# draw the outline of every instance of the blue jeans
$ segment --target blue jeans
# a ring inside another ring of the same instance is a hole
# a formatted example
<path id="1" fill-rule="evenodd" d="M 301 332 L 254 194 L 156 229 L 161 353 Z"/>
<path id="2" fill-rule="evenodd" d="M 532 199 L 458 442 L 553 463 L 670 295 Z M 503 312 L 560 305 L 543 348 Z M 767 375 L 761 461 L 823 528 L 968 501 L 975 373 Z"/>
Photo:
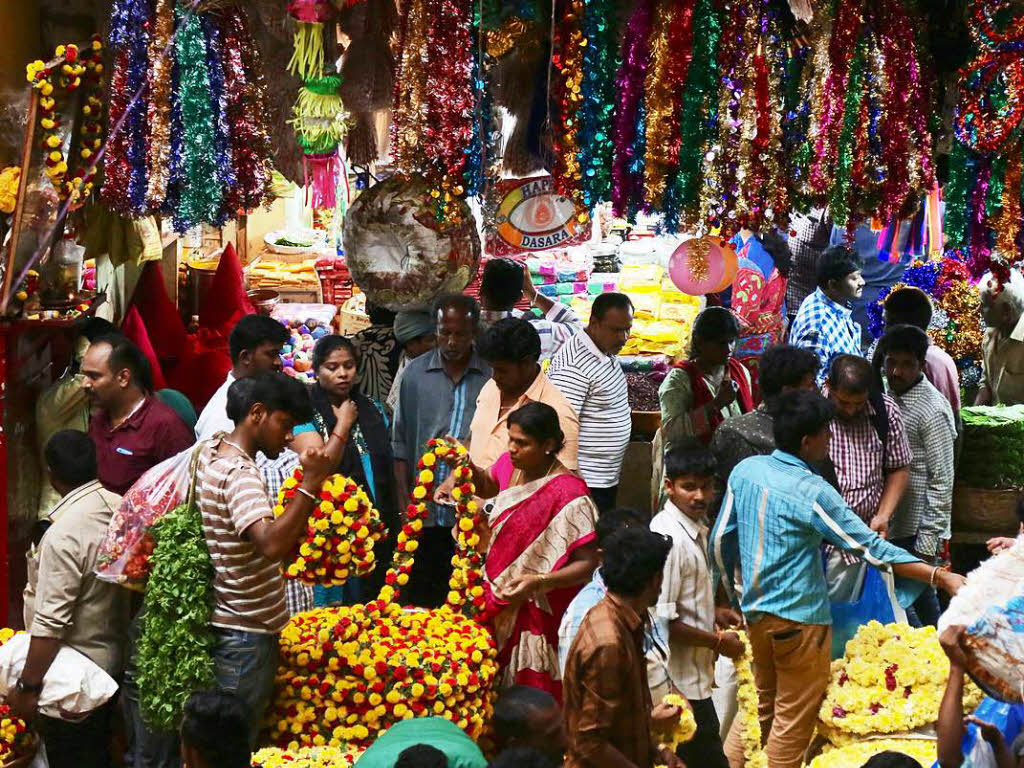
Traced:
<path id="1" fill-rule="evenodd" d="M 911 607 L 907 608 L 907 615 L 908 623 L 913 627 L 919 628 L 923 626 L 936 626 L 942 612 L 940 606 L 936 589 L 927 585 L 924 590 Z M 891 543 L 913 553 L 916 537 L 905 537 L 892 540 Z"/>
<path id="2" fill-rule="evenodd" d="M 180 735 L 174 731 L 162 731 L 154 730 L 143 721 L 139 707 L 139 693 L 135 678 L 140 617 L 137 615 L 130 624 L 127 663 L 121 690 L 126 731 L 129 748 L 124 758 L 125 765 L 131 768 L 181 768 L 180 744 Z"/>
<path id="3" fill-rule="evenodd" d="M 237 695 L 250 711 L 249 748 L 255 747 L 262 720 L 270 701 L 278 664 L 278 636 L 235 630 L 214 628 L 217 639 L 213 654 L 218 688 Z"/>

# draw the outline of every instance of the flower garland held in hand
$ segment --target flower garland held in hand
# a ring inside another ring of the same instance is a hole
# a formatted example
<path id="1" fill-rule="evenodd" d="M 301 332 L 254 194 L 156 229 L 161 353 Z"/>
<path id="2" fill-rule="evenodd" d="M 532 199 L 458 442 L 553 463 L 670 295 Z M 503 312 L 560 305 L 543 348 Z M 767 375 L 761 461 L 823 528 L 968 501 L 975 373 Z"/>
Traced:
<path id="1" fill-rule="evenodd" d="M 103 46 L 99 38 L 95 36 L 83 52 L 74 44 L 58 46 L 55 51 L 55 59 L 48 64 L 38 60 L 26 65 L 26 78 L 39 93 L 39 124 L 42 131 L 41 142 L 44 152 L 45 172 L 57 192 L 59 201 L 63 202 L 69 199 L 73 208 L 80 207 L 91 194 L 96 173 L 96 157 L 102 145 L 103 123 Z M 58 90 L 69 94 L 84 85 L 81 104 L 80 141 L 78 151 L 81 164 L 68 158 L 63 149 L 64 139 L 61 134 L 62 125 L 57 109 Z M 69 180 L 68 175 L 72 166 L 79 166 Z"/>
<path id="2" fill-rule="evenodd" d="M 758 711 L 759 701 L 751 664 L 752 652 L 749 640 L 745 632 L 736 632 L 745 647 L 745 653 L 734 661 L 736 672 L 738 708 L 737 715 L 741 729 L 745 768 L 768 768 L 767 756 L 762 745 L 762 736 Z"/>
<path id="3" fill-rule="evenodd" d="M 868 734 L 898 734 L 936 722 L 949 671 L 949 662 L 939 644 L 935 627 L 915 629 L 905 624 L 882 625 L 876 620 L 860 627 L 856 635 L 847 644 L 843 658 L 832 662 L 830 683 L 819 713 L 820 730 L 834 745 L 845 746 Z M 981 701 L 982 693 L 972 682 L 967 682 L 964 709 L 971 710 Z"/>
<path id="4" fill-rule="evenodd" d="M 471 481 L 472 473 L 464 447 L 460 445 L 454 449 L 462 463 L 454 470 L 455 486 L 452 490 L 452 497 L 456 502 L 456 525 L 457 529 L 456 552 L 452 559 L 453 571 L 449 582 L 450 590 L 445 603 L 454 611 L 461 612 L 470 617 L 476 617 L 484 610 L 485 602 L 482 568 L 484 556 L 479 552 L 480 536 L 479 532 L 482 521 L 482 514 L 478 504 L 474 499 L 475 488 Z"/>
<path id="5" fill-rule="evenodd" d="M 697 727 L 692 708 L 689 703 L 683 696 L 676 694 L 667 694 L 662 700 L 665 705 L 680 708 L 680 718 L 670 738 L 664 745 L 674 752 L 679 745 L 691 741 L 696 733 Z"/>
<path id="6" fill-rule="evenodd" d="M 349 478 L 337 474 L 328 478 L 321 487 L 318 503 L 309 516 L 305 539 L 299 543 L 294 558 L 284 569 L 283 574 L 286 579 L 299 580 L 309 585 L 342 586 L 352 576 L 366 576 L 375 568 L 374 544 L 385 534 L 384 525 L 365 491 Z M 274 510 L 275 517 L 283 515 L 287 502 L 295 497 L 303 475 L 303 469 L 299 465 L 281 486 Z"/>

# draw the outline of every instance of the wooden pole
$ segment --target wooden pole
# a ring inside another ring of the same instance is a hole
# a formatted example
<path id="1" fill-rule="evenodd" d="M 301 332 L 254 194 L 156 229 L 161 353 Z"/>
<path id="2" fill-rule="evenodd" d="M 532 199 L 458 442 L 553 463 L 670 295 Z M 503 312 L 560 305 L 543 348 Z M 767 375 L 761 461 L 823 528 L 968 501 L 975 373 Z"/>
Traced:
<path id="1" fill-rule="evenodd" d="M 247 264 L 249 260 L 248 255 L 247 215 L 243 213 L 238 216 L 236 223 L 236 251 L 240 262 L 243 266 Z"/>

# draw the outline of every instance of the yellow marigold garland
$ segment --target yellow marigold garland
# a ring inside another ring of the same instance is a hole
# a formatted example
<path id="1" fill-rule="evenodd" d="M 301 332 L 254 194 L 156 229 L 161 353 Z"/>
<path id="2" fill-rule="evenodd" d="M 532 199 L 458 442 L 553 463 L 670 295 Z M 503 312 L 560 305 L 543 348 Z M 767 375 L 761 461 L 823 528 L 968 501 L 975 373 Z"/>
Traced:
<path id="1" fill-rule="evenodd" d="M 948 659 L 939 645 L 936 630 L 932 627 L 916 629 L 904 624 L 884 625 L 873 621 L 861 627 L 847 645 L 843 658 L 833 661 L 829 686 L 819 713 L 820 730 L 835 746 L 848 744 L 865 735 L 903 733 L 936 721 L 949 670 Z M 983 693 L 969 680 L 965 689 L 965 709 L 972 710 L 980 701 Z"/>
<path id="2" fill-rule="evenodd" d="M 762 737 L 758 712 L 758 695 L 751 666 L 752 652 L 746 632 L 736 632 L 745 646 L 744 655 L 734 660 L 738 687 L 737 693 L 738 703 L 737 717 L 740 723 L 746 768 L 768 768 L 767 757 L 762 745 Z"/>
<path id="3" fill-rule="evenodd" d="M 37 60 L 26 66 L 26 79 L 39 93 L 39 125 L 42 130 L 41 141 L 44 151 L 45 171 L 56 191 L 61 202 L 70 199 L 72 206 L 79 207 L 91 193 L 96 172 L 96 157 L 102 145 L 103 119 L 103 46 L 99 36 L 94 36 L 89 46 L 83 51 L 73 44 L 58 46 L 55 51 L 55 61 L 50 64 Z M 55 90 L 73 91 L 84 84 L 85 90 L 82 100 L 80 130 L 81 135 L 79 152 L 82 163 L 72 178 L 68 179 L 69 161 L 63 150 L 64 141 L 60 133 L 61 123 L 56 110 Z"/>
<path id="4" fill-rule="evenodd" d="M 5 704 L 0 704 L 0 764 L 4 764 L 21 755 L 31 746 L 34 738 L 25 721 L 12 715 L 9 707 Z M 15 636 L 24 633 L 10 628 L 0 628 L 0 646 L 4 645 Z"/>
<path id="5" fill-rule="evenodd" d="M 897 739 L 875 739 L 853 743 L 842 747 L 826 746 L 824 751 L 809 762 L 808 768 L 853 768 L 864 765 L 873 755 L 886 751 L 893 751 L 905 754 L 915 759 L 923 766 L 930 766 L 936 761 L 936 743 L 933 739 L 910 738 L 899 738 Z"/>
<path id="6" fill-rule="evenodd" d="M 680 708 L 681 712 L 680 720 L 670 738 L 664 744 L 674 752 L 679 744 L 691 741 L 695 735 L 697 728 L 692 709 L 688 702 L 683 696 L 676 694 L 667 694 L 662 701 L 667 705 Z"/>
<path id="7" fill-rule="evenodd" d="M 346 765 L 352 765 L 358 758 L 363 750 L 353 748 L 339 749 L 332 747 L 326 747 L 300 748 L 294 751 L 288 751 L 274 747 L 270 747 L 259 750 L 252 755 L 251 764 L 253 768 L 340 768 Z"/>
<path id="8" fill-rule="evenodd" d="M 4 169 L 0 174 L 0 213 L 9 214 L 13 213 L 15 209 L 21 174 L 20 168 L 16 166 L 11 166 Z"/>
<path id="9" fill-rule="evenodd" d="M 291 562 L 284 569 L 285 579 L 296 579 L 308 584 L 339 586 L 345 584 L 351 576 L 364 576 L 375 568 L 374 544 L 384 535 L 384 526 L 377 511 L 364 490 L 349 478 L 337 474 L 328 478 L 321 487 L 319 502 L 309 517 L 305 539 L 300 543 Z M 294 497 L 304 474 L 300 465 L 282 485 L 274 509 L 275 516 L 283 515 L 287 502 Z"/>

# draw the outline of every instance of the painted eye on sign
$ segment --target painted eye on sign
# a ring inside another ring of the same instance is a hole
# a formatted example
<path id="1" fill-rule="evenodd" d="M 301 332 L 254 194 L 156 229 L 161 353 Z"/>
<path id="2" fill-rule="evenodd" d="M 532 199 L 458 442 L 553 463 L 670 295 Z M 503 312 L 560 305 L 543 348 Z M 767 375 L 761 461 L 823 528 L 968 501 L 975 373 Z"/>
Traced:
<path id="1" fill-rule="evenodd" d="M 577 208 L 571 200 L 554 192 L 550 175 L 502 182 L 499 191 L 502 198 L 497 211 L 495 232 L 489 238 L 487 250 L 492 256 L 504 256 L 580 244 L 589 239 L 591 221 L 586 211 Z"/>

